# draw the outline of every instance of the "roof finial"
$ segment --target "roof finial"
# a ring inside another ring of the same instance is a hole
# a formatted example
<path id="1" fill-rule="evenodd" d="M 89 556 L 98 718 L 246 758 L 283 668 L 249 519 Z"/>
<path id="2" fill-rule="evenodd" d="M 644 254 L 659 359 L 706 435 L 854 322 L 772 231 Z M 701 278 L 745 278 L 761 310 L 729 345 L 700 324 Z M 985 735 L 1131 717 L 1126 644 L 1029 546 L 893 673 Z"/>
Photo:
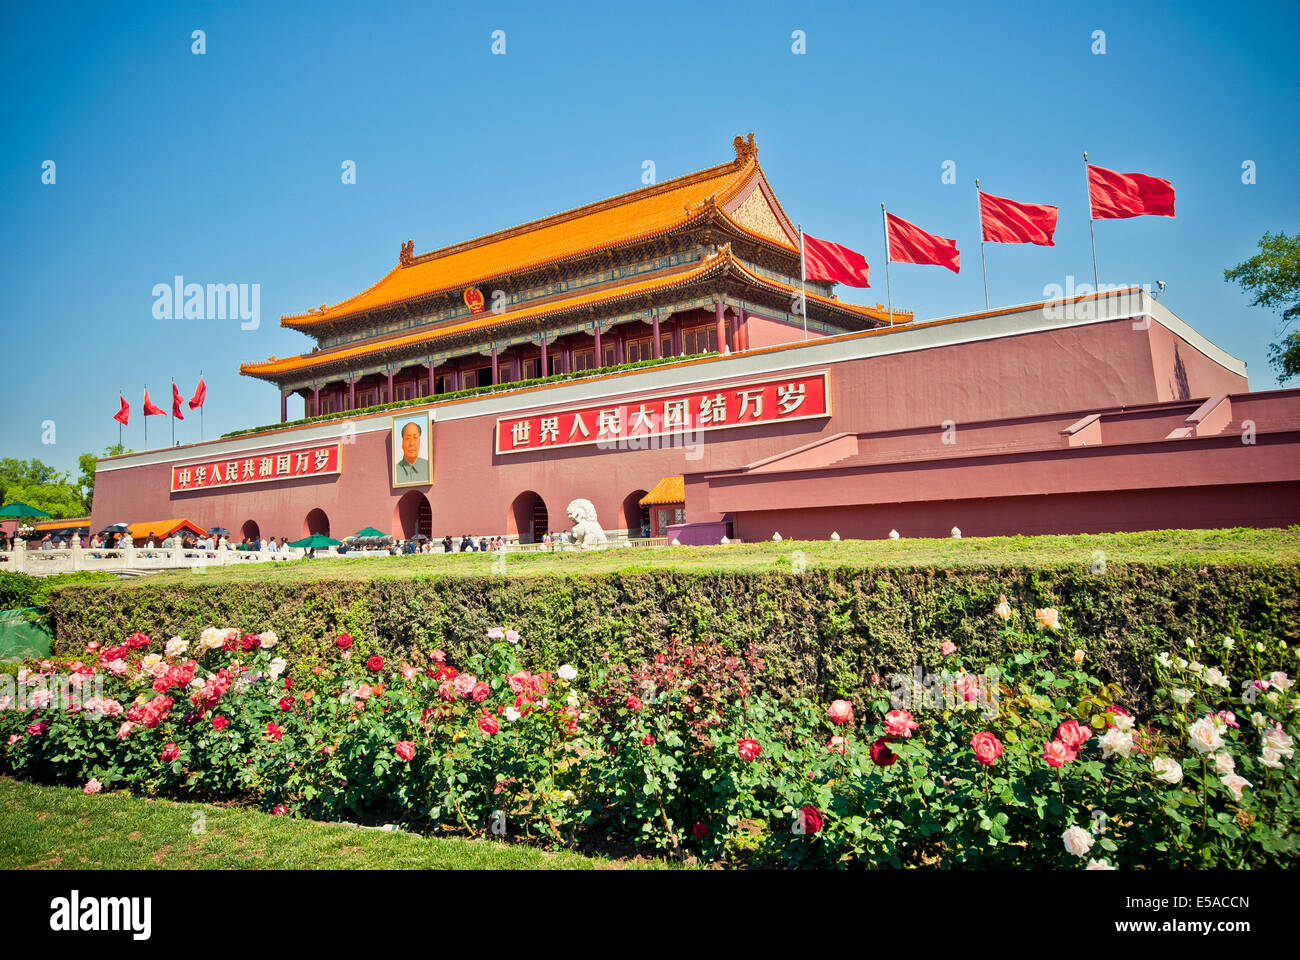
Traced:
<path id="1" fill-rule="evenodd" d="M 401 245 L 399 259 L 399 263 L 404 266 L 410 266 L 413 262 L 413 240 L 409 240 Z"/>
<path id="2" fill-rule="evenodd" d="M 756 158 L 757 154 L 754 133 L 751 131 L 748 135 L 747 140 L 740 136 L 736 136 L 733 141 L 733 146 L 736 153 L 736 158 L 738 161 Z"/>

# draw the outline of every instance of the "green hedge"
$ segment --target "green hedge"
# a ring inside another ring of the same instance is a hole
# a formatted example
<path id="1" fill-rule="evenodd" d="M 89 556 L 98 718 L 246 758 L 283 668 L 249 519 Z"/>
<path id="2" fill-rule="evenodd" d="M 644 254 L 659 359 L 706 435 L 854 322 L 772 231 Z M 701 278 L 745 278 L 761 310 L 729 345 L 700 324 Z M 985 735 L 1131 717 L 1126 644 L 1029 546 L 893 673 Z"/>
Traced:
<path id="1" fill-rule="evenodd" d="M 100 572 L 82 572 L 64 573 L 43 577 L 38 577 L 23 573 L 8 571 L 0 573 L 0 609 L 35 608 L 45 608 L 50 594 L 56 589 L 69 584 L 113 581 L 118 578 L 112 574 Z"/>
<path id="2" fill-rule="evenodd" d="M 500 624 L 518 629 L 527 640 L 526 656 L 534 667 L 591 663 L 606 650 L 616 659 L 632 659 L 656 652 L 671 635 L 714 635 L 736 646 L 757 642 L 769 662 L 766 683 L 784 696 L 805 695 L 819 701 L 856 694 L 870 675 L 940 666 L 939 644 L 951 638 L 969 658 L 992 662 L 1006 653 L 994 607 L 1002 593 L 1023 618 L 1048 605 L 1061 611 L 1060 647 L 1066 654 L 1081 646 L 1100 675 L 1121 684 L 1136 704 L 1146 698 L 1153 654 L 1230 635 L 1242 642 L 1300 641 L 1300 563 L 1180 565 L 1112 564 L 1103 576 L 1068 568 L 822 569 L 805 573 L 656 571 L 549 577 L 431 577 L 313 580 L 305 582 L 223 582 L 69 586 L 56 591 L 48 603 L 56 630 L 54 653 L 76 653 L 90 640 L 117 641 L 135 631 L 146 632 L 158 647 L 173 634 L 193 639 L 204 626 L 234 626 L 247 631 L 276 630 L 286 656 L 313 658 L 343 630 L 359 640 L 359 651 L 399 661 L 415 649 L 443 648 L 454 663 L 486 647 L 486 629 Z"/>

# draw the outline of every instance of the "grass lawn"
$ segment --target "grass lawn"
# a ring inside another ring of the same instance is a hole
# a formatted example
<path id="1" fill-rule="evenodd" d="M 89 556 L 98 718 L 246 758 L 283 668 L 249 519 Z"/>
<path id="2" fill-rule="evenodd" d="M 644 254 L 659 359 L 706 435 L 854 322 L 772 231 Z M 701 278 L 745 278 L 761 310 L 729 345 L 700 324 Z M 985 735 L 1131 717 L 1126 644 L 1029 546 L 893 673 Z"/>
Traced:
<path id="1" fill-rule="evenodd" d="M 1082 535 L 842 541 L 795 541 L 703 547 L 621 548 L 595 552 L 506 554 L 505 573 L 511 576 L 555 576 L 617 572 L 646 572 L 661 569 L 707 572 L 789 569 L 793 553 L 800 551 L 808 567 L 844 566 L 853 567 L 1053 567 L 1090 565 L 1100 549 L 1108 563 L 1198 564 L 1300 562 L 1300 527 L 1285 529 L 1176 530 Z M 194 582 L 199 576 L 214 580 L 270 581 L 315 578 L 367 579 L 388 576 L 488 576 L 494 572 L 492 554 L 458 553 L 397 557 L 345 558 L 237 565 L 203 571 L 167 571 L 113 583 L 110 587 L 125 590 L 138 583 Z"/>
<path id="2" fill-rule="evenodd" d="M 497 841 L 430 838 L 412 834 L 277 817 L 247 808 L 146 799 L 119 792 L 87 796 L 80 789 L 37 785 L 0 776 L 0 869 L 613 869 L 660 866 L 659 862 L 632 862 L 592 858 L 569 853 L 553 853 Z"/>

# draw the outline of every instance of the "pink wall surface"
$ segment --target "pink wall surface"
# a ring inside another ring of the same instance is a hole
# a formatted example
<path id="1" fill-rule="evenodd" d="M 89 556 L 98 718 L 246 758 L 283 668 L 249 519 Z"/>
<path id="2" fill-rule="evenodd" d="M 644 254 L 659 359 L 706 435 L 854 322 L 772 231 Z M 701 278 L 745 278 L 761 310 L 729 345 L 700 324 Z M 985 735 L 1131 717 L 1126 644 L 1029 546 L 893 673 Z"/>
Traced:
<path id="1" fill-rule="evenodd" d="M 1033 332 L 821 364 L 797 364 L 798 350 L 791 350 L 789 371 L 830 370 L 831 417 L 705 433 L 698 446 L 604 451 L 592 446 L 505 455 L 494 454 L 493 435 L 497 414 L 437 420 L 432 429 L 434 482 L 426 491 L 431 504 L 433 536 L 505 534 L 516 523 L 513 504 L 528 491 L 539 495 L 547 507 L 550 529 L 568 529 L 564 508 L 575 498 L 591 499 L 606 529 L 624 529 L 623 504 L 631 494 L 649 490 L 664 476 L 687 474 L 687 521 L 719 520 L 724 509 L 694 475 L 731 470 L 836 433 L 873 433 L 887 451 L 889 430 L 937 435 L 945 419 L 960 425 L 1054 415 L 1066 423 L 1093 410 L 1157 402 L 1166 392 L 1154 371 L 1169 366 L 1173 357 L 1154 358 L 1167 342 L 1123 320 Z M 229 492 L 169 494 L 167 463 L 98 471 L 91 527 L 97 530 L 110 523 L 185 517 L 204 527 L 221 524 L 237 536 L 245 520 L 255 520 L 263 536 L 302 537 L 310 510 L 323 510 L 335 538 L 371 525 L 399 536 L 406 532 L 395 512 L 406 490 L 389 488 L 389 468 L 394 456 L 387 431 L 358 433 L 353 444 L 343 446 L 342 475 L 229 488 Z M 1246 389 L 1246 381 L 1174 337 L 1194 397 Z M 611 377 L 608 401 L 665 392 L 631 388 L 649 382 L 652 373 Z M 954 470 L 946 478 L 942 496 L 995 496 L 996 490 L 973 493 L 966 471 Z M 296 443 L 299 427 L 265 434 L 266 446 Z M 547 388 L 520 394 L 520 404 L 533 407 L 546 403 Z M 706 382 L 711 365 L 746 362 L 718 358 L 692 366 Z M 775 378 L 781 373 L 718 378 L 718 384 Z M 201 459 L 208 447 L 176 449 L 176 459 Z M 1003 427 L 1002 439 L 990 432 L 988 443 L 1013 442 Z M 916 483 L 905 470 L 896 481 L 905 487 Z M 981 428 L 976 425 L 969 439 L 974 444 Z M 463 410 L 454 403 L 436 409 Z M 898 441 L 903 454 L 910 441 Z"/>

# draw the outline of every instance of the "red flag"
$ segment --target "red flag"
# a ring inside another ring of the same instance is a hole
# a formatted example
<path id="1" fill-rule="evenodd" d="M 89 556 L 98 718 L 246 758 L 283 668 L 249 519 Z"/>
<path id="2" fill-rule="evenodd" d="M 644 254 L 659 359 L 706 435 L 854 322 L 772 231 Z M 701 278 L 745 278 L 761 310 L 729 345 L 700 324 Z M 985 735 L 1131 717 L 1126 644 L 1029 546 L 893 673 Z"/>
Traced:
<path id="1" fill-rule="evenodd" d="M 206 384 L 201 376 L 195 392 L 193 396 L 188 403 L 191 410 L 197 409 L 204 404 L 206 396 Z"/>
<path id="2" fill-rule="evenodd" d="M 166 411 L 154 406 L 151 402 L 146 388 L 144 391 L 143 408 L 143 415 L 147 416 L 154 415 L 166 415 Z"/>
<path id="3" fill-rule="evenodd" d="M 980 192 L 979 196 L 983 239 L 990 242 L 1007 243 L 1030 243 L 1054 247 L 1053 236 L 1058 216 L 1058 207 L 1049 205 L 1022 203 Z"/>
<path id="4" fill-rule="evenodd" d="M 862 255 L 842 245 L 817 239 L 803 233 L 805 272 L 806 279 L 838 282 L 857 287 L 868 287 L 868 264 Z"/>
<path id="5" fill-rule="evenodd" d="M 178 419 L 184 420 L 182 410 L 183 398 L 180 393 L 178 388 L 173 380 L 173 405 L 172 416 Z"/>
<path id="6" fill-rule="evenodd" d="M 894 215 L 886 213 L 887 224 L 888 258 L 894 262 L 936 265 L 946 267 L 955 273 L 959 272 L 960 254 L 953 240 L 933 235 Z"/>
<path id="7" fill-rule="evenodd" d="M 1174 190 L 1169 180 L 1135 173 L 1124 174 L 1088 164 L 1087 166 L 1092 219 L 1129 218 L 1142 215 L 1174 217 Z"/>
<path id="8" fill-rule="evenodd" d="M 112 417 L 124 426 L 129 425 L 129 416 L 130 408 L 128 402 L 120 395 L 120 410 Z"/>

